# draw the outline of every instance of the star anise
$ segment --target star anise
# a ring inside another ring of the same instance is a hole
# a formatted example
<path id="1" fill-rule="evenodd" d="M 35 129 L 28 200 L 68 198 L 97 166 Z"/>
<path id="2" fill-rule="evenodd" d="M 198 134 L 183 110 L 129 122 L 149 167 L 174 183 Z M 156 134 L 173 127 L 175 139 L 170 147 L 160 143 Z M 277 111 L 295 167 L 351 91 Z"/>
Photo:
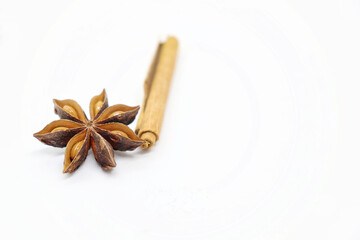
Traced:
<path id="1" fill-rule="evenodd" d="M 68 99 L 66 100 L 58 100 L 54 99 L 55 113 L 59 115 L 62 120 L 57 120 L 50 123 L 45 128 L 34 135 L 40 141 L 48 145 L 56 147 L 66 147 L 63 173 L 69 173 L 74 172 L 85 160 L 91 145 L 96 161 L 100 164 L 103 169 L 110 169 L 116 166 L 113 149 L 122 151 L 133 150 L 143 144 L 143 140 L 137 137 L 135 133 L 126 125 L 130 124 L 135 118 L 140 106 L 130 107 L 125 105 L 119 104 L 108 107 L 108 100 L 104 89 L 101 94 L 92 98 L 90 104 L 90 110 L 91 120 L 89 120 L 80 106 L 76 101 Z"/>

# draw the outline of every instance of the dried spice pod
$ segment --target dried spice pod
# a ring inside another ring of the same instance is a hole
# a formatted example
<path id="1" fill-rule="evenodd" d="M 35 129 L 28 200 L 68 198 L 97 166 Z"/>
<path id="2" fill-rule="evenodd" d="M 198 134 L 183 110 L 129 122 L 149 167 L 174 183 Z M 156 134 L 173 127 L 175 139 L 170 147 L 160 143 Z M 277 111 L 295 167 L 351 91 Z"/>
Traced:
<path id="1" fill-rule="evenodd" d="M 90 113 L 91 119 L 97 119 L 98 116 L 107 108 L 108 108 L 108 103 L 107 96 L 105 90 L 103 90 L 101 94 L 93 97 L 91 100 L 90 105 Z"/>
<path id="2" fill-rule="evenodd" d="M 119 104 L 109 107 L 105 89 L 102 93 L 92 98 L 90 104 L 90 110 L 91 118 L 89 121 L 79 104 L 73 100 L 54 100 L 55 112 L 63 119 L 51 122 L 42 130 L 33 135 L 43 143 L 56 147 L 66 147 L 63 173 L 69 173 L 74 172 L 85 160 L 89 149 L 91 145 L 96 160 L 104 170 L 110 169 L 116 166 L 113 149 L 122 151 L 133 150 L 143 144 L 143 140 L 137 137 L 133 131 L 125 125 L 131 123 L 134 119 L 140 107 L 131 107 Z"/>
<path id="3" fill-rule="evenodd" d="M 112 146 L 98 133 L 96 131 L 92 131 L 91 134 L 91 142 L 92 148 L 96 161 L 100 164 L 102 168 L 107 170 L 112 168 L 116 166 L 116 163 L 114 159 L 114 154 Z"/>
<path id="4" fill-rule="evenodd" d="M 63 119 L 61 120 L 56 120 L 45 126 L 45 128 L 38 132 L 34 134 L 35 137 L 42 142 L 48 145 L 56 147 L 65 147 L 69 140 L 75 135 L 81 131 L 85 129 L 85 127 L 79 123 L 68 120 Z M 59 129 L 61 130 L 56 130 Z"/>
<path id="5" fill-rule="evenodd" d="M 123 124 L 119 123 L 106 123 L 108 124 L 97 125 L 96 129 L 98 133 L 99 133 L 112 145 L 113 149 L 121 151 L 124 151 L 133 150 L 142 145 L 144 141 L 137 136 L 129 127 Z"/>
<path id="6" fill-rule="evenodd" d="M 88 130 L 83 130 L 83 131 L 76 135 L 68 142 L 65 153 L 64 166 L 63 173 L 70 173 L 76 170 L 85 160 L 87 156 L 88 151 L 90 147 L 90 143 L 89 132 Z M 75 146 L 81 142 L 81 146 Z M 77 152 L 75 148 L 75 147 L 78 147 Z M 75 155 L 74 153 L 75 150 Z"/>
<path id="7" fill-rule="evenodd" d="M 59 100 L 55 99 L 53 100 L 54 104 L 54 109 L 56 114 L 58 114 L 61 119 L 68 119 L 77 122 L 83 123 L 87 121 L 88 120 L 85 113 L 84 112 L 80 106 L 76 101 L 68 99 L 64 100 Z"/>
<path id="8" fill-rule="evenodd" d="M 97 119 L 97 123 L 99 124 L 103 124 L 111 122 L 117 122 L 122 123 L 127 125 L 133 122 L 140 108 L 139 106 L 132 107 L 121 104 L 119 104 L 106 108 Z"/>

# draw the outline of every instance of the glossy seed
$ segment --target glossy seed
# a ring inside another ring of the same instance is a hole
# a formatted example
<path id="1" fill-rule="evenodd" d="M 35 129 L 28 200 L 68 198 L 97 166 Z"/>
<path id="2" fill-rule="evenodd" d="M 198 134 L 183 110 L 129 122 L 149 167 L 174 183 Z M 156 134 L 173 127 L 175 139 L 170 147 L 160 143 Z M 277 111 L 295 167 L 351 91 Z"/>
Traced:
<path id="1" fill-rule="evenodd" d="M 80 150 L 82 146 L 84 143 L 85 139 L 81 141 L 80 141 L 73 146 L 71 150 L 70 155 L 71 160 L 75 158 L 75 157 Z"/>
<path id="2" fill-rule="evenodd" d="M 109 115 L 109 118 L 120 114 L 124 112 L 122 111 L 116 111 L 112 113 Z"/>
<path id="3" fill-rule="evenodd" d="M 101 101 L 98 101 L 95 105 L 95 117 L 97 114 L 100 110 L 103 104 L 103 101 L 99 100 Z"/>
<path id="4" fill-rule="evenodd" d="M 64 130 L 69 129 L 66 127 L 58 127 L 54 128 L 51 132 L 51 133 Z"/>
<path id="5" fill-rule="evenodd" d="M 128 138 L 128 135 L 122 131 L 118 130 L 113 130 L 115 131 L 110 131 L 115 134 L 119 134 L 120 135 Z"/>
<path id="6" fill-rule="evenodd" d="M 74 117 L 78 118 L 78 116 L 74 108 L 68 105 L 64 105 L 63 107 L 63 111 L 64 110 L 68 113 Z"/>

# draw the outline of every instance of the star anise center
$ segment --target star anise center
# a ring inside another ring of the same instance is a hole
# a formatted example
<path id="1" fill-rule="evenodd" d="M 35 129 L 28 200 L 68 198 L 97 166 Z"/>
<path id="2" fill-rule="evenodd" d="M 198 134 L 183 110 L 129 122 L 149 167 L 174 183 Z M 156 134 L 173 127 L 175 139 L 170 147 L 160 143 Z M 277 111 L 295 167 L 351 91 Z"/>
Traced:
<path id="1" fill-rule="evenodd" d="M 86 122 L 85 125 L 87 128 L 93 128 L 94 126 L 94 122 L 91 120 L 90 120 Z"/>

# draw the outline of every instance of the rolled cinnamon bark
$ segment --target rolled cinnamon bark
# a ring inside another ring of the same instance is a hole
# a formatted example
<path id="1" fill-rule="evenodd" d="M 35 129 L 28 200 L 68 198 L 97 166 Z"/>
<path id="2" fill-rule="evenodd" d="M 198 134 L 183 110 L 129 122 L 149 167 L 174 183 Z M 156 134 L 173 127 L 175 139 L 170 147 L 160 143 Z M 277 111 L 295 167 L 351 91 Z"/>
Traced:
<path id="1" fill-rule="evenodd" d="M 142 139 L 146 141 L 142 146 L 143 149 L 147 149 L 153 146 L 156 141 L 158 140 L 163 120 L 168 94 L 175 64 L 178 45 L 178 40 L 174 37 L 169 37 L 166 42 L 159 43 L 157 50 L 149 70 L 144 86 L 145 94 L 143 103 L 135 132 Z"/>

